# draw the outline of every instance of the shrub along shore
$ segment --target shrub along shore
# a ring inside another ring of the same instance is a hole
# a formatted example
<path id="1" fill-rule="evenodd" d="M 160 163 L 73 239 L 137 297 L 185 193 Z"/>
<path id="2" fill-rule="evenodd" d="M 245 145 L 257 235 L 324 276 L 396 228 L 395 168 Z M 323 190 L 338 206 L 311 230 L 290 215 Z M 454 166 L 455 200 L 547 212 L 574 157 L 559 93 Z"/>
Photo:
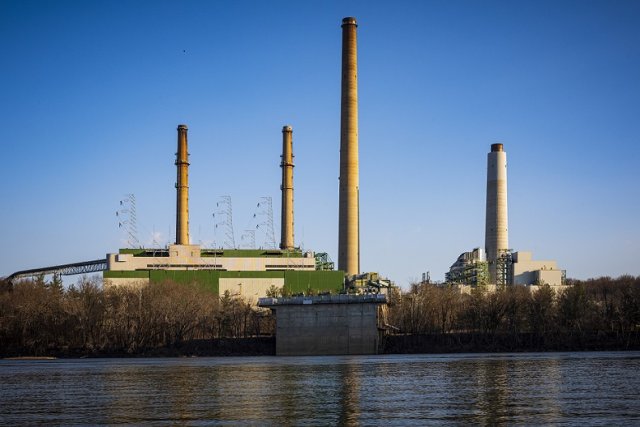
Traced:
<path id="1" fill-rule="evenodd" d="M 23 280 L 13 285 L 0 283 L 0 357 L 44 357 L 218 356 L 275 355 L 275 320 L 270 311 L 257 309 L 246 300 L 226 294 L 219 297 L 196 284 L 185 285 L 168 282 L 156 285 L 136 288 L 118 287 L 104 289 L 98 279 L 81 278 L 76 285 L 66 288 L 56 279 L 49 281 L 41 279 Z M 607 277 L 583 281 L 573 280 L 564 292 L 557 294 L 547 286 L 532 294 L 527 288 L 517 286 L 491 293 L 475 290 L 470 294 L 461 294 L 454 287 L 414 284 L 406 293 L 396 289 L 391 293 L 387 319 L 388 328 L 381 342 L 380 353 L 429 353 L 610 350 L 640 350 L 640 277 L 622 276 L 615 279 Z"/>

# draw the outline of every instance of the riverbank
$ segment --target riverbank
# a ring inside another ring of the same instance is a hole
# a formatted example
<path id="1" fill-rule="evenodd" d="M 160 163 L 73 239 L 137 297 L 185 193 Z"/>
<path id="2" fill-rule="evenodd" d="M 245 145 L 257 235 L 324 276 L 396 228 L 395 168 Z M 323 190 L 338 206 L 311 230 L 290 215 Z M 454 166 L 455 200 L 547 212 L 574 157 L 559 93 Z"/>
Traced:
<path id="1" fill-rule="evenodd" d="M 449 333 L 451 334 L 420 334 L 390 335 L 385 337 L 382 343 L 381 354 L 425 354 L 448 353 L 492 353 L 515 352 L 545 352 L 594 351 L 633 351 L 640 350 L 640 337 L 636 334 L 625 337 L 613 334 L 605 334 L 574 336 L 560 336 L 556 335 L 540 336 L 531 333 L 509 334 Z"/>
<path id="2" fill-rule="evenodd" d="M 175 345 L 132 349 L 112 349 L 104 350 L 100 349 L 74 348 L 65 347 L 61 348 L 51 348 L 41 354 L 31 354 L 24 349 L 1 349 L 0 358 L 7 359 L 31 359 L 80 358 L 141 357 L 202 357 L 261 356 L 275 355 L 275 337 L 251 337 L 244 338 L 196 339 L 182 342 Z"/>
<path id="3" fill-rule="evenodd" d="M 510 335 L 500 334 L 451 333 L 449 334 L 420 334 L 388 335 L 384 337 L 380 345 L 379 354 L 426 354 L 546 352 L 597 351 L 640 351 L 640 339 L 636 336 L 623 338 L 612 334 L 607 336 L 567 337 L 561 340 L 539 337 L 529 334 Z M 59 358 L 116 357 L 219 357 L 242 356 L 275 356 L 276 337 L 265 337 L 235 338 L 189 340 L 169 347 L 161 347 L 102 351 L 98 349 L 73 349 L 67 348 L 51 349 L 44 354 L 35 355 L 16 349 L 10 352 L 4 352 L 0 356 L 6 359 L 25 359 L 29 360 Z"/>
<path id="4" fill-rule="evenodd" d="M 24 281 L 0 290 L 0 357 L 41 356 L 64 357 L 117 357 L 275 355 L 276 316 L 268 310 L 258 310 L 247 300 L 227 294 L 218 296 L 196 284 L 187 285 L 169 282 L 141 288 L 118 287 L 105 289 L 98 283 L 86 282 L 67 288 L 42 280 Z M 388 325 L 390 334 L 381 340 L 379 352 L 388 354 L 486 352 L 621 350 L 640 349 L 640 277 L 622 276 L 617 279 L 603 278 L 581 282 L 575 281 L 558 295 L 545 285 L 532 294 L 526 287 L 516 286 L 493 292 L 476 289 L 470 294 L 461 294 L 453 287 L 419 284 L 406 291 L 394 289 L 390 292 L 388 309 L 383 324 Z"/>

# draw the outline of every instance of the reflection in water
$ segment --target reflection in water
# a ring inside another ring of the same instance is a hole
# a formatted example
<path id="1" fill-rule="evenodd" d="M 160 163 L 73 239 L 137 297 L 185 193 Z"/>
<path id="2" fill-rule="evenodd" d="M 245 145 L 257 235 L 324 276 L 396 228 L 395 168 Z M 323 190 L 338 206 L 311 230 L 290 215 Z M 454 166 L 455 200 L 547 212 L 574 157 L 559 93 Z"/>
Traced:
<path id="1" fill-rule="evenodd" d="M 556 423 L 560 421 L 560 408 L 559 404 L 561 400 L 560 387 L 562 384 L 562 378 L 560 375 L 560 360 L 551 358 L 546 363 L 536 366 L 531 363 L 531 368 L 537 370 L 536 374 L 531 376 L 529 380 L 529 384 L 535 384 L 538 388 L 542 389 L 541 384 L 545 383 L 544 391 L 538 394 L 532 404 L 538 406 L 538 410 L 541 416 L 547 424 Z"/>
<path id="2" fill-rule="evenodd" d="M 43 361 L 0 361 L 0 424 L 11 425 L 88 423 L 93 424 L 177 424 L 364 425 L 487 424 L 589 424 L 618 425 L 640 423 L 640 404 L 636 395 L 640 384 L 640 352 L 622 353 L 558 353 L 538 354 L 333 357 L 153 359 L 98 359 Z"/>
<path id="3" fill-rule="evenodd" d="M 278 372 L 274 370 L 267 370 L 272 374 L 267 380 L 269 384 L 281 383 L 281 387 L 280 390 L 273 390 L 273 396 L 274 400 L 278 399 L 281 403 L 281 417 L 284 419 L 294 419 L 296 405 L 302 402 L 296 402 L 296 393 L 298 393 L 299 385 L 295 374 L 298 370 L 293 370 L 289 373 L 283 372 Z"/>
<path id="4" fill-rule="evenodd" d="M 475 374 L 478 386 L 478 395 L 477 404 L 480 421 L 484 424 L 496 424 L 506 419 L 509 415 L 509 397 L 508 380 L 507 376 L 508 364 L 503 361 L 489 360 L 476 364 Z"/>
<path id="5" fill-rule="evenodd" d="M 341 380 L 341 392 L 339 396 L 341 405 L 340 415 L 338 420 L 340 425 L 356 425 L 360 414 L 360 396 L 358 362 L 357 358 L 354 360 L 350 358 L 346 364 L 340 366 L 338 370 Z"/>

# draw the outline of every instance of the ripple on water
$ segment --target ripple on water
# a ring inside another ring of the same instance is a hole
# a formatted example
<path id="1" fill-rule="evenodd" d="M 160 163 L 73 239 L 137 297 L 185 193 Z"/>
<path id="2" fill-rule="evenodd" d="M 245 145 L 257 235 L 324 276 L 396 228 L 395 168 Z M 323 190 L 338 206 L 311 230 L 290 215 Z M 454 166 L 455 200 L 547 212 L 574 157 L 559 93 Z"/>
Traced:
<path id="1" fill-rule="evenodd" d="M 252 425 L 330 425 L 334 424 L 399 425 L 449 424 L 453 423 L 514 424 L 618 425 L 640 423 L 640 404 L 637 392 L 640 387 L 640 353 L 636 352 L 604 353 L 566 353 L 431 355 L 331 357 L 154 359 L 95 359 L 40 361 L 0 361 L 0 424 L 115 424 L 122 423 Z"/>

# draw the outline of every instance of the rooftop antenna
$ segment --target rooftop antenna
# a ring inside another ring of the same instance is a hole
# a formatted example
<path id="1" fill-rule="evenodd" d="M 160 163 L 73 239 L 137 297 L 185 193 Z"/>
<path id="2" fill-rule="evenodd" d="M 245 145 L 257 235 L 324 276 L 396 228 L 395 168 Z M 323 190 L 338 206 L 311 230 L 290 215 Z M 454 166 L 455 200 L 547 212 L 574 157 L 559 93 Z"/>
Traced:
<path id="1" fill-rule="evenodd" d="M 216 203 L 217 211 L 213 213 L 216 231 L 220 226 L 224 231 L 225 239 L 223 243 L 224 248 L 232 249 L 236 248 L 233 225 L 232 214 L 232 204 L 230 196 L 221 196 L 220 201 Z"/>
<path id="2" fill-rule="evenodd" d="M 118 217 L 118 227 L 123 229 L 126 239 L 127 248 L 135 248 L 140 247 L 138 236 L 137 225 L 136 200 L 134 193 L 125 194 L 125 198 L 119 201 L 119 208 L 116 212 L 116 216 Z"/>
<path id="3" fill-rule="evenodd" d="M 256 225 L 256 229 L 261 230 L 265 235 L 265 248 L 270 249 L 277 249 L 275 237 L 273 216 L 272 197 L 266 196 L 261 198 L 257 205 L 257 211 L 254 215 L 255 218 L 261 218 L 262 220 Z"/>

